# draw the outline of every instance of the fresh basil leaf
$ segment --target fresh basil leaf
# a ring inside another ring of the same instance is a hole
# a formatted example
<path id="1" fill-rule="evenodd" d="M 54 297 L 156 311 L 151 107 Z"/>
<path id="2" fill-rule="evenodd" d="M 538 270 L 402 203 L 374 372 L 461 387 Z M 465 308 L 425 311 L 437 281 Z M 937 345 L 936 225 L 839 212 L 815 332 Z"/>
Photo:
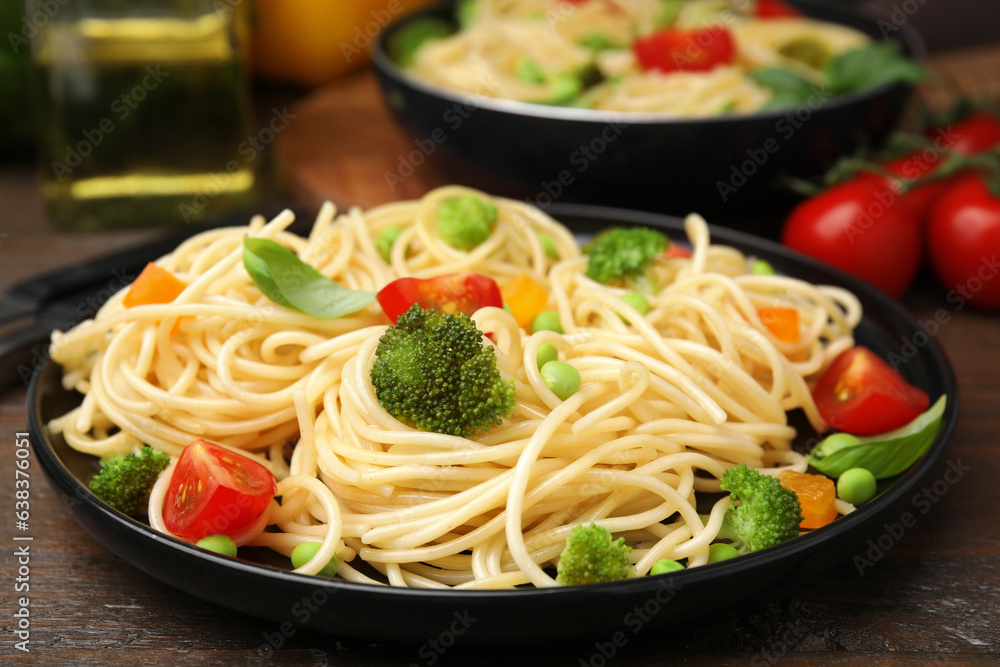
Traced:
<path id="1" fill-rule="evenodd" d="M 832 58 L 826 68 L 830 91 L 834 94 L 860 90 L 891 82 L 915 83 L 926 77 L 926 69 L 904 55 L 898 42 L 892 41 L 884 42 L 873 42 L 865 46 L 842 53 Z"/>
<path id="2" fill-rule="evenodd" d="M 751 78 L 760 85 L 769 88 L 773 93 L 772 98 L 766 106 L 767 109 L 803 104 L 814 98 L 819 93 L 814 84 L 788 69 L 777 67 L 765 67 L 751 73 Z"/>
<path id="3" fill-rule="evenodd" d="M 262 293 L 277 304 L 322 319 L 331 319 L 357 312 L 374 302 L 375 295 L 370 292 L 348 289 L 331 280 L 300 260 L 296 255 L 276 242 L 266 239 L 244 237 L 243 252 L 244 267 Z"/>
<path id="4" fill-rule="evenodd" d="M 939 432 L 947 397 L 943 395 L 927 411 L 905 426 L 883 434 L 858 438 L 853 442 L 847 438 L 828 438 L 815 447 L 808 457 L 809 464 L 829 477 L 838 477 L 847 469 L 858 467 L 870 470 L 876 478 L 881 479 L 902 473 L 923 456 Z"/>

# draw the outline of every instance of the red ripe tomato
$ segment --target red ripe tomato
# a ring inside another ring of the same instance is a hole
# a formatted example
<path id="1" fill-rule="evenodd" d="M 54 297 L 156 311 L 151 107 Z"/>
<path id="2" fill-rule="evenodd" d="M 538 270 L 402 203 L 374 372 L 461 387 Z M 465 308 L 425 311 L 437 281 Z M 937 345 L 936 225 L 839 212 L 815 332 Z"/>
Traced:
<path id="1" fill-rule="evenodd" d="M 693 30 L 665 29 L 633 42 L 632 49 L 644 70 L 656 70 L 666 73 L 678 71 L 708 71 L 720 65 L 729 64 L 734 61 L 736 50 L 734 41 L 729 31 L 719 25 Z"/>
<path id="2" fill-rule="evenodd" d="M 927 177 L 934 173 L 940 165 L 944 155 L 931 148 L 924 151 L 914 151 L 906 155 L 886 163 L 882 165 L 899 179 L 895 184 L 892 178 L 882 174 L 870 171 L 861 171 L 853 179 L 868 183 L 873 190 L 892 188 L 894 192 L 899 192 L 902 185 Z M 902 197 L 904 203 L 918 220 L 925 220 L 933 201 L 949 184 L 949 179 L 941 179 L 924 184 L 906 191 Z"/>
<path id="3" fill-rule="evenodd" d="M 173 471 L 165 497 L 163 513 L 165 527 L 172 533 L 193 542 L 211 534 L 224 534 L 235 538 L 254 526 L 268 508 L 276 492 L 276 482 L 272 473 L 261 464 L 236 452 L 205 440 L 197 440 L 188 445 L 182 452 Z"/>
<path id="4" fill-rule="evenodd" d="M 983 309 L 1000 309 L 1000 266 L 996 257 L 1000 252 L 1000 196 L 993 194 L 981 177 L 975 174 L 966 174 L 942 194 L 931 209 L 928 236 L 929 253 L 934 271 L 943 287 L 954 292 L 949 294 L 949 301 L 961 299 Z"/>
<path id="5" fill-rule="evenodd" d="M 964 155 L 969 155 L 985 152 L 1000 144 L 1000 118 L 983 111 L 973 111 L 960 120 L 947 127 L 932 128 L 925 133 L 929 138 L 940 139 L 948 149 Z"/>
<path id="6" fill-rule="evenodd" d="M 386 315 L 394 322 L 416 302 L 424 308 L 433 308 L 438 311 L 448 313 L 463 312 L 469 316 L 480 308 L 490 306 L 503 307 L 502 297 L 497 283 L 491 278 L 473 273 L 461 273 L 444 275 L 426 279 L 407 277 L 398 279 L 390 283 L 377 293 L 376 298 Z"/>
<path id="7" fill-rule="evenodd" d="M 876 435 L 904 426 L 925 411 L 929 405 L 929 397 L 923 390 L 910 384 L 888 365 L 867 348 L 857 346 L 841 353 L 821 376 L 812 392 L 818 409 L 827 424 L 839 430 L 856 435 Z"/>
<path id="8" fill-rule="evenodd" d="M 802 12 L 782 0 L 758 0 L 755 11 L 755 16 L 759 18 L 780 18 L 799 17 L 803 16 Z"/>
<path id="9" fill-rule="evenodd" d="M 781 240 L 787 246 L 838 268 L 863 280 L 896 298 L 901 297 L 910 286 L 919 268 L 922 251 L 921 231 L 908 207 L 901 205 L 899 199 L 891 189 L 880 190 L 861 180 L 854 180 L 834 187 L 801 203 L 793 209 L 785 223 Z"/>

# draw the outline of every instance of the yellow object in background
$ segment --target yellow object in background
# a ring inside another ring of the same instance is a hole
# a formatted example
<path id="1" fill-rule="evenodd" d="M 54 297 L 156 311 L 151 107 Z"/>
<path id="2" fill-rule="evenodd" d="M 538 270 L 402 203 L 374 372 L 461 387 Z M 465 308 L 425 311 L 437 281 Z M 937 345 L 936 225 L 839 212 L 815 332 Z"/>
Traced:
<path id="1" fill-rule="evenodd" d="M 370 62 L 370 49 L 379 33 L 385 26 L 411 11 L 430 4 L 436 0 L 257 0 L 253 34 L 253 55 L 255 72 L 266 80 L 312 87 L 329 81 L 340 75 Z"/>

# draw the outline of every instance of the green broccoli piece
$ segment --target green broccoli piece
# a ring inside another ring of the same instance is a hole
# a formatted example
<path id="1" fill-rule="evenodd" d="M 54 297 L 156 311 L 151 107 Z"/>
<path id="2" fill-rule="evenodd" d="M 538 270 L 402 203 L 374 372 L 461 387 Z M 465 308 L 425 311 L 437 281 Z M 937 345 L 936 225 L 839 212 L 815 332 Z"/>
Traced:
<path id="1" fill-rule="evenodd" d="M 801 509 L 797 494 L 792 490 L 782 486 L 777 478 L 760 473 L 742 463 L 725 471 L 720 479 L 720 488 L 731 493 L 731 498 L 739 503 L 731 508 L 724 521 L 718 537 L 731 540 L 740 554 L 752 553 L 799 536 L 799 525 L 802 520 Z"/>
<path id="2" fill-rule="evenodd" d="M 661 232 L 643 227 L 613 228 L 598 235 L 588 249 L 589 256 L 586 274 L 589 278 L 605 284 L 620 285 L 639 290 L 651 288 L 654 281 L 650 271 L 656 260 L 660 258 L 669 246 L 669 239 Z"/>
<path id="3" fill-rule="evenodd" d="M 146 445 L 139 452 L 112 458 L 106 462 L 102 468 L 90 481 L 89 488 L 99 498 L 115 509 L 131 516 L 141 516 L 145 510 L 149 494 L 158 477 L 170 463 L 170 457 L 165 453 Z"/>
<path id="4" fill-rule="evenodd" d="M 469 250 L 479 245 L 489 237 L 496 223 L 498 211 L 496 205 L 473 194 L 449 199 L 443 202 L 439 210 L 437 227 L 440 237 L 451 246 L 463 250 Z"/>
<path id="5" fill-rule="evenodd" d="M 562 585 L 575 585 L 625 580 L 635 576 L 635 569 L 629 562 L 629 555 L 633 549 L 624 543 L 624 537 L 613 541 L 610 531 L 592 522 L 590 525 L 579 524 L 573 528 L 557 563 L 557 582 Z"/>
<path id="6" fill-rule="evenodd" d="M 483 334 L 465 313 L 445 314 L 413 304 L 381 338 L 370 375 L 380 404 L 387 412 L 401 421 L 420 430 L 467 437 L 499 424 L 512 413 L 516 400 L 514 380 L 502 378 L 497 366 L 494 349 L 482 342 Z"/>

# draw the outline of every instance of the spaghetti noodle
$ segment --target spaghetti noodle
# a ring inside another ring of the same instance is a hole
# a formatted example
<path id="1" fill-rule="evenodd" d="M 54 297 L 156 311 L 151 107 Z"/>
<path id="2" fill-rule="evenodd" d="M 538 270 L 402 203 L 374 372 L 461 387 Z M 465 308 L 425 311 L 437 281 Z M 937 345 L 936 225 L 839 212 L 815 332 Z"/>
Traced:
<path id="1" fill-rule="evenodd" d="M 292 214 L 196 235 L 158 262 L 188 285 L 172 303 L 123 307 L 123 292 L 112 297 L 93 318 L 52 339 L 52 358 L 63 366 L 65 386 L 83 393 L 82 405 L 50 424 L 73 448 L 98 456 L 130 452 L 145 442 L 174 456 L 192 440 L 203 438 L 246 453 L 270 468 L 280 483 L 267 523 L 276 528 L 237 541 L 286 553 L 303 541 L 323 541 L 320 555 L 298 571 L 314 574 L 333 552 L 341 558 L 340 576 L 349 581 L 417 587 L 495 588 L 556 585 L 549 571 L 573 525 L 593 521 L 626 538 L 640 575 L 661 558 L 687 559 L 690 567 L 703 564 L 731 500 L 716 500 L 706 525 L 698 514 L 697 497 L 717 491 L 721 472 L 740 462 L 774 475 L 786 468 L 805 471 L 805 458 L 794 451 L 786 412 L 800 407 L 818 430 L 822 425 L 806 383 L 853 342 L 852 331 L 862 317 L 859 302 L 848 292 L 783 276 L 751 274 L 751 259 L 730 247 L 711 244 L 707 224 L 694 214 L 684 222 L 693 255 L 663 260 L 658 269 L 662 290 L 649 296 L 650 310 L 644 317 L 621 298 L 625 291 L 586 278 L 586 261 L 570 231 L 536 208 L 458 187 L 445 187 L 413 201 L 342 213 L 324 205 L 307 239 L 288 232 Z M 518 403 L 510 420 L 470 438 L 418 431 L 395 420 L 379 404 L 370 377 L 376 346 L 388 323 L 376 306 L 334 320 L 321 320 L 274 305 L 254 286 L 240 260 L 243 235 L 273 239 L 343 286 L 374 291 L 396 278 L 474 270 L 504 283 L 525 272 L 545 287 L 566 331 L 529 334 L 502 308 L 482 308 L 472 317 L 494 343 L 500 371 L 515 381 Z M 468 194 L 490 199 L 499 207 L 497 224 L 488 240 L 466 253 L 437 239 L 433 219 L 444 200 Z M 543 343 L 552 343 L 583 378 L 581 390 L 563 402 L 545 384 L 534 359 Z M 771 305 L 797 309 L 802 327 L 797 343 L 781 342 L 770 333 L 757 312 Z M 374 238 L 387 226 L 403 229 L 386 263 L 375 249 Z M 150 524 L 166 533 L 161 517 L 166 473 L 150 497 Z M 556 257 L 548 255 L 541 234 L 552 240 Z"/>

